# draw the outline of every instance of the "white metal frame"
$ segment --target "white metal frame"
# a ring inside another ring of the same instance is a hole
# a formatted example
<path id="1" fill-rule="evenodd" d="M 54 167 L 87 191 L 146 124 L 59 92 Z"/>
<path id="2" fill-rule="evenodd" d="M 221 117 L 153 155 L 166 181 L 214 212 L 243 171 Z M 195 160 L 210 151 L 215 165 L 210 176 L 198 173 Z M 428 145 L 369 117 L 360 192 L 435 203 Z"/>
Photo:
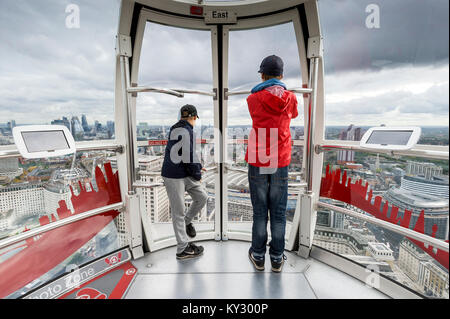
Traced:
<path id="1" fill-rule="evenodd" d="M 301 69 L 302 83 L 299 83 L 299 87 L 308 84 L 309 76 L 306 49 L 302 27 L 298 10 L 293 9 L 281 13 L 277 13 L 261 17 L 242 19 L 235 25 L 228 25 L 223 27 L 223 70 L 223 82 L 224 88 L 228 88 L 228 64 L 229 42 L 229 33 L 235 31 L 268 27 L 288 23 L 293 23 L 293 25 L 297 41 Z M 223 199 L 222 207 L 223 217 L 222 221 L 223 229 L 222 237 L 225 239 L 231 239 L 251 241 L 251 222 L 246 223 L 240 222 L 228 222 L 228 199 L 227 182 L 228 170 L 225 169 L 223 173 Z M 299 229 L 300 215 L 300 200 L 302 192 L 299 192 L 294 218 L 292 224 L 287 224 L 286 249 L 292 250 L 295 245 L 296 236 Z M 226 147 L 228 106 L 228 99 L 225 98 L 223 102 L 222 117 L 224 120 L 223 126 L 225 131 L 223 135 L 223 154 L 227 155 Z M 308 105 L 309 97 L 304 97 L 304 106 Z M 242 92 L 231 92 L 228 96 L 235 95 Z M 305 106 L 305 126 L 307 119 Z M 311 92 L 310 87 L 304 91 Z M 304 158 L 303 168 L 305 163 L 305 155 Z"/>
<path id="2" fill-rule="evenodd" d="M 217 25 L 206 25 L 203 19 L 198 19 L 157 12 L 147 8 L 143 8 L 140 13 L 132 59 L 132 68 L 130 78 L 131 83 L 137 83 L 139 71 L 139 63 L 146 23 L 149 21 L 170 26 L 211 31 L 212 40 L 213 74 L 214 87 L 218 88 L 221 79 L 224 88 L 228 88 L 228 48 L 229 44 L 228 37 L 230 30 L 236 30 L 260 28 L 292 22 L 295 30 L 299 52 L 302 77 L 302 85 L 307 84 L 309 79 L 307 63 L 306 48 L 298 10 L 295 9 L 262 17 L 244 19 L 240 19 L 237 24 L 223 26 L 222 43 L 222 55 L 223 59 L 222 74 L 222 79 L 218 78 L 219 72 L 218 57 L 220 52 L 217 52 L 218 44 Z M 216 196 L 216 214 L 214 239 L 219 240 L 227 240 L 230 235 L 232 239 L 251 240 L 251 233 L 243 231 L 229 232 L 227 208 L 227 172 L 226 167 L 222 165 L 222 204 L 220 200 L 220 196 Z M 220 152 L 216 152 L 216 162 L 220 162 L 222 156 L 226 156 L 227 143 L 226 139 L 227 115 L 227 100 L 225 96 L 226 92 L 222 92 L 222 126 L 224 131 L 221 137 L 216 136 L 215 144 L 221 146 Z M 153 1 L 149 4 L 144 1 L 138 1 L 143 4 L 147 4 L 154 8 L 186 15 L 190 6 L 194 4 L 188 1 L 184 3 L 175 3 L 164 1 Z M 235 5 L 225 4 L 226 10 L 235 10 L 239 17 L 254 14 L 254 7 L 255 1 L 248 1 L 247 3 Z M 291 7 L 304 3 L 298 0 L 291 3 L 276 4 L 272 1 L 259 1 L 266 11 L 260 13 L 267 13 L 272 11 Z M 144 224 L 144 228 L 150 249 L 163 248 L 176 243 L 172 240 L 166 240 L 166 244 L 157 244 L 152 237 L 151 232 Z M 288 248 L 292 249 L 298 228 L 299 212 L 300 206 L 297 204 L 295 224 L 288 239 Z M 130 101 L 133 123 L 133 132 L 135 131 L 136 121 L 135 117 L 136 111 L 136 98 L 132 97 Z M 215 114 L 215 128 L 219 130 L 219 102 L 216 98 L 214 102 Z M 219 194 L 221 179 L 217 173 L 215 183 L 216 194 Z M 216 8 L 222 8 L 223 3 L 211 5 Z M 147 91 L 161 91 L 161 89 L 147 88 Z M 143 92 L 137 88 L 135 92 Z M 253 11 L 247 10 L 253 7 Z M 305 104 L 309 98 L 305 98 Z M 222 232 L 219 231 L 222 226 Z"/>
<path id="3" fill-rule="evenodd" d="M 129 169 L 130 164 L 127 160 L 127 153 L 123 150 L 129 147 L 125 132 L 130 126 L 126 121 L 123 91 L 122 72 L 119 54 L 116 65 L 115 105 L 116 141 L 76 142 L 77 151 L 109 150 L 118 152 L 118 168 L 120 172 L 119 176 L 123 202 L 118 203 L 103 207 L 75 216 L 43 226 L 29 232 L 8 238 L 0 242 L 0 248 L 5 247 L 30 237 L 73 222 L 96 215 L 108 210 L 115 209 L 121 210 L 126 207 L 126 217 L 129 223 L 136 225 L 136 221 L 140 222 L 139 209 L 134 213 L 136 205 L 135 197 L 130 201 L 128 180 Z M 318 79 L 314 137 L 315 151 L 312 157 L 314 164 L 313 168 L 312 193 L 319 191 L 322 169 L 323 151 L 327 149 L 350 149 L 358 151 L 366 151 L 359 146 L 359 142 L 324 140 L 324 114 L 323 63 L 320 58 L 318 68 Z M 364 268 L 349 261 L 342 257 L 328 252 L 318 247 L 306 247 L 312 257 L 335 267 L 359 279 L 364 281 Z M 298 0 L 285 0 L 282 4 L 273 2 L 261 2 L 259 6 L 254 6 L 260 0 L 251 0 L 242 5 L 242 16 L 248 16 L 266 13 L 280 8 L 279 5 L 289 7 L 305 2 Z M 407 152 L 396 152 L 395 155 L 403 155 L 420 156 L 428 158 L 449 159 L 449 146 L 416 145 L 413 149 Z M 187 14 L 186 10 L 192 5 L 197 3 L 193 0 L 181 0 L 176 5 L 173 1 L 161 0 L 140 0 L 139 2 L 157 7 L 182 14 Z M 135 0 L 122 0 L 120 21 L 118 31 L 119 35 L 129 36 L 130 32 Z M 316 0 L 312 0 L 305 3 L 305 7 L 310 38 L 315 37 L 320 37 L 320 27 Z M 314 231 L 315 220 L 313 207 L 317 206 L 317 198 L 305 197 L 310 203 L 306 204 L 302 202 L 297 203 L 298 208 L 303 204 L 307 209 L 302 210 L 311 217 L 306 225 L 301 219 L 301 226 L 305 226 L 306 230 L 299 229 L 300 235 L 312 235 Z M 405 294 L 405 289 L 395 283 L 386 281 L 388 286 L 379 290 L 393 297 L 403 298 L 418 297 L 411 292 Z M 218 87 L 217 29 L 212 31 L 214 71 L 214 87 Z M 0 158 L 21 157 L 16 146 L 1 146 L 0 151 Z M 167 247 L 175 244 L 174 239 L 170 239 L 153 244 L 155 249 Z M 233 8 L 233 4 L 218 3 L 213 5 Z M 301 27 L 298 20 L 294 20 L 297 35 Z M 224 148 L 226 144 L 217 137 L 216 143 Z M 219 112 L 218 102 L 214 101 L 215 115 Z M 235 239 L 250 239 L 245 236 L 233 235 Z M 302 62 L 305 53 L 303 48 L 299 47 Z M 302 63 L 302 77 L 309 73 L 303 69 L 306 63 Z M 199 239 L 210 239 L 209 235 L 200 234 Z M 135 111 L 135 99 L 131 99 L 132 110 Z M 216 189 L 220 182 L 220 176 L 216 175 Z M 220 221 L 220 214 L 216 215 L 216 226 Z M 220 239 L 221 234 L 216 231 L 213 236 Z M 215 121 L 215 128 L 219 127 L 217 115 Z M 224 67 L 224 78 L 228 78 L 227 71 Z M 131 130 L 135 130 L 135 119 L 131 126 Z M 228 50 L 224 54 L 224 60 L 227 61 Z M 133 69 L 132 77 L 136 75 L 138 70 Z M 305 98 L 305 106 L 309 104 L 309 98 Z M 140 54 L 140 48 L 135 47 L 135 52 Z M 216 198 L 216 209 L 221 205 Z M 246 24 L 245 20 L 240 20 L 241 26 Z M 227 34 L 223 45 L 228 44 Z M 306 143 L 296 141 L 300 146 Z M 302 41 L 298 41 L 299 46 L 303 46 Z M 134 68 L 140 63 L 133 63 Z M 309 80 L 303 78 L 304 84 Z M 448 252 L 448 244 L 444 247 Z M 227 81 L 223 81 L 226 88 Z M 217 159 L 220 154 L 216 153 Z M 301 217 L 296 213 L 297 218 Z"/>
<path id="4" fill-rule="evenodd" d="M 217 88 L 218 84 L 217 45 L 217 27 L 212 25 L 205 25 L 203 20 L 176 16 L 158 12 L 143 7 L 140 13 L 136 34 L 131 75 L 131 83 L 136 83 L 138 82 L 141 53 L 145 30 L 147 22 L 157 23 L 170 26 L 198 30 L 208 31 L 211 33 L 213 64 L 213 75 L 214 81 L 213 86 Z M 171 246 L 176 245 L 174 234 L 168 238 L 158 239 L 153 235 L 158 224 L 152 225 L 145 213 L 141 215 L 146 240 L 150 251 L 153 251 Z M 220 214 L 216 214 L 215 219 L 214 231 L 206 231 L 202 232 L 202 225 L 196 225 L 198 232 L 196 240 L 202 240 L 213 239 L 220 240 Z M 213 99 L 214 111 L 214 126 L 217 131 L 219 127 L 219 104 L 217 99 Z M 185 89 L 170 90 L 179 93 L 206 95 L 214 97 L 217 96 L 212 93 L 196 91 Z M 133 120 L 134 132 L 136 128 L 136 97 L 131 97 L 131 104 L 134 115 Z M 218 195 L 220 188 L 220 176 L 216 173 L 215 182 L 215 190 Z M 220 198 L 216 195 L 215 202 L 215 211 L 220 212 Z M 215 136 L 214 144 L 219 146 L 220 136 Z M 219 154 L 215 153 L 215 162 L 219 162 Z M 143 207 L 141 206 L 141 212 L 144 212 Z M 170 92 L 160 92 L 170 94 Z M 158 225 L 164 227 L 164 225 Z"/>
<path id="5" fill-rule="evenodd" d="M 208 2 L 205 4 L 199 4 L 199 0 L 178 0 L 174 1 L 160 0 L 139 0 L 135 1 L 153 8 L 180 15 L 190 15 L 190 6 L 203 6 L 205 9 L 205 14 L 208 9 L 225 10 L 237 13 L 237 18 L 250 17 L 248 16 L 262 15 L 290 8 L 308 1 L 309 0 L 256 0 L 212 2 Z"/>
<path id="6" fill-rule="evenodd" d="M 298 10 L 291 10 L 271 15 L 256 17 L 251 16 L 267 14 L 274 11 L 274 7 L 281 4 L 272 1 L 262 2 L 256 13 L 250 9 L 257 1 L 246 1 L 245 5 L 240 6 L 235 3 L 227 4 L 221 3 L 213 4 L 218 8 L 236 9 L 239 13 L 237 25 L 224 25 L 222 37 L 223 43 L 222 48 L 223 66 L 222 79 L 218 78 L 219 71 L 217 45 L 217 27 L 204 25 L 203 20 L 186 17 L 177 17 L 156 12 L 156 16 L 164 18 L 159 23 L 188 28 L 201 29 L 215 28 L 212 33 L 214 87 L 218 88 L 220 79 L 224 89 L 228 89 L 228 62 L 229 32 L 235 30 L 250 29 L 275 25 L 293 21 L 298 41 L 302 72 L 302 84 L 308 83 L 309 90 L 315 82 L 314 93 L 305 98 L 305 128 L 308 127 L 309 118 L 313 119 L 314 128 L 311 133 L 311 140 L 295 143 L 304 146 L 304 165 L 308 160 L 311 167 L 309 173 L 310 177 L 306 194 L 301 192 L 297 204 L 295 223 L 299 222 L 299 255 L 306 257 L 310 255 L 327 263 L 337 263 L 334 259 L 345 260 L 337 255 L 333 260 L 319 252 L 318 248 L 312 246 L 312 242 L 316 220 L 316 210 L 323 166 L 323 151 L 327 149 L 342 148 L 351 148 L 357 150 L 362 150 L 358 142 L 325 140 L 324 91 L 324 70 L 323 61 L 320 54 L 315 54 L 321 51 L 321 34 L 317 1 L 287 1 L 282 4 L 288 8 L 303 3 L 306 12 L 309 41 L 318 40 L 313 45 L 309 44 L 309 50 L 317 45 L 317 51 L 307 55 Z M 220 220 L 220 214 L 216 214 L 216 231 L 213 238 L 224 240 L 228 239 L 251 240 L 250 232 L 235 230 L 229 227 L 227 212 L 227 168 L 226 164 L 220 166 L 222 177 L 222 203 L 219 203 L 220 196 L 216 196 L 216 212 L 222 210 L 223 220 Z M 190 5 L 196 5 L 195 1 L 184 0 L 176 3 L 172 1 L 154 0 L 139 0 L 139 2 L 166 11 L 188 16 Z M 402 155 L 412 154 L 427 157 L 448 159 L 448 147 L 417 145 L 408 152 L 398 152 Z M 221 146 L 221 152 L 216 152 L 217 162 L 220 163 L 220 156 L 226 155 L 226 133 L 223 133 L 220 141 L 216 136 L 215 144 Z M 221 115 L 224 131 L 227 126 L 227 112 L 228 106 L 225 92 L 221 92 L 223 106 Z M 135 53 L 140 53 L 144 27 L 141 16 L 140 24 L 136 40 Z M 171 238 L 153 244 L 155 249 L 160 249 L 175 244 L 175 239 Z M 139 57 L 135 55 L 133 59 L 132 79 L 136 83 Z M 219 102 L 214 100 L 215 116 L 215 127 L 219 129 Z M 287 242 L 287 248 L 293 244 L 295 232 L 291 231 L 291 235 Z M 216 178 L 216 189 L 220 189 L 220 174 Z M 345 263 L 340 269 L 347 272 L 349 266 Z M 223 233 L 217 233 L 218 227 L 222 223 Z M 149 14 L 149 10 L 143 9 L 141 15 Z M 311 114 L 307 112 L 310 105 L 314 107 Z M 248 228 L 251 223 L 239 225 Z M 124 3 L 132 3 L 132 0 L 124 0 Z M 209 239 L 201 235 L 198 239 Z M 133 108 L 135 108 L 135 99 L 133 99 Z M 308 59 L 311 63 L 308 70 Z M 314 70 L 315 77 L 311 77 Z"/>

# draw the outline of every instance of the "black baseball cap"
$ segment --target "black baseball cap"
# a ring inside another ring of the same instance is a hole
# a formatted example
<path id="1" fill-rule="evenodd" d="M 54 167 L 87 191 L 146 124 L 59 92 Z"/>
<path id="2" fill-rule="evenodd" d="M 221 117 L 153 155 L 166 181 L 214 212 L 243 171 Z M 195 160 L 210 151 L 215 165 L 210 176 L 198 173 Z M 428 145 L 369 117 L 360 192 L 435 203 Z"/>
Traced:
<path id="1" fill-rule="evenodd" d="M 188 104 L 185 105 L 180 108 L 180 112 L 181 118 L 185 118 L 190 117 L 197 116 L 197 118 L 199 118 L 196 107 L 192 105 Z"/>
<path id="2" fill-rule="evenodd" d="M 272 55 L 265 58 L 264 58 L 260 66 L 260 70 L 257 72 L 262 73 L 271 76 L 279 76 L 283 75 L 283 71 L 284 65 L 283 60 L 279 57 L 275 55 Z"/>

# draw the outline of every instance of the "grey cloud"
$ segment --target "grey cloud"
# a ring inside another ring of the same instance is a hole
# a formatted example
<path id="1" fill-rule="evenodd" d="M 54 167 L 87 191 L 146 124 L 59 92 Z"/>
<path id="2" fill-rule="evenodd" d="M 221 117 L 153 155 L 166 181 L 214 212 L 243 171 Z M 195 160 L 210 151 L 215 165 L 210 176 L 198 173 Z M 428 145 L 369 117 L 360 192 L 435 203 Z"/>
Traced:
<path id="1" fill-rule="evenodd" d="M 14 118 L 20 122 L 46 122 L 62 116 L 87 114 L 90 121 L 94 119 L 105 121 L 114 118 L 114 41 L 118 20 L 119 0 L 76 0 L 81 10 L 81 29 L 65 29 L 66 5 L 76 1 L 62 0 L 0 0 L 0 124 Z M 363 90 L 384 88 L 398 81 L 410 81 L 407 77 L 390 78 L 380 76 L 384 70 L 396 67 L 400 71 L 407 65 L 412 67 L 448 63 L 448 2 L 444 0 L 423 1 L 407 0 L 319 0 L 325 40 L 326 91 L 332 94 L 359 87 Z M 144 45 L 139 83 L 166 87 L 212 89 L 212 65 L 209 33 L 198 33 L 158 26 Z M 288 82 L 300 85 L 300 66 L 292 25 L 282 25 L 266 29 L 235 32 L 230 35 L 229 89 L 240 87 L 250 88 L 259 82 L 258 66 L 264 57 L 271 54 L 281 55 L 285 63 L 285 77 Z M 381 118 L 393 110 L 402 114 L 420 114 L 422 110 L 434 115 L 440 123 L 444 115 L 448 115 L 448 83 L 444 86 L 434 86 L 426 93 L 415 96 L 408 92 L 394 92 L 379 95 L 371 99 L 356 99 L 347 103 L 328 103 L 329 117 L 346 125 L 352 116 L 376 114 Z M 188 95 L 183 100 L 150 94 L 148 98 L 138 103 L 138 121 L 171 122 L 176 118 L 175 112 L 183 103 L 197 103 L 208 119 L 212 119 L 212 102 Z M 375 2 L 381 6 L 381 30 L 369 30 L 364 25 L 366 5 Z M 240 119 L 248 115 L 245 103 L 230 105 L 230 118 Z M 340 78 L 334 76 L 365 70 L 357 76 Z M 341 112 L 348 114 L 347 119 Z"/>
<path id="2" fill-rule="evenodd" d="M 14 118 L 19 123 L 36 123 L 49 122 L 53 119 L 72 114 L 77 115 L 85 113 L 90 117 L 104 121 L 114 117 L 114 83 L 115 61 L 114 56 L 115 39 L 119 10 L 119 0 L 101 0 L 97 1 L 79 0 L 75 2 L 80 8 L 81 29 L 67 29 L 65 23 L 66 16 L 65 7 L 75 1 L 47 0 L 36 1 L 18 0 L 2 0 L 0 4 L 0 36 L 1 42 L 0 61 L 0 123 Z"/>
<path id="3" fill-rule="evenodd" d="M 382 67 L 394 67 L 405 64 L 437 64 L 448 63 L 449 13 L 449 2 L 445 0 L 424 1 L 420 0 L 357 0 L 319 0 L 319 6 L 321 17 L 322 30 L 324 35 L 325 63 L 327 72 L 339 72 L 360 69 L 376 70 Z M 364 23 L 369 13 L 364 12 L 368 4 L 377 4 L 380 9 L 380 29 L 368 29 Z"/>

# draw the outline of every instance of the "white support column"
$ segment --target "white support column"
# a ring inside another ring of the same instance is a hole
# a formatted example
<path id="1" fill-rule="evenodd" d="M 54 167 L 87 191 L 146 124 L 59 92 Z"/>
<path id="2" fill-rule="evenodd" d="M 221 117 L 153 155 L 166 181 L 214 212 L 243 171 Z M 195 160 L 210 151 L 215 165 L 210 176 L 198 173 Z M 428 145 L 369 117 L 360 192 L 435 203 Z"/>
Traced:
<path id="1" fill-rule="evenodd" d="M 141 215 L 140 208 L 140 198 L 138 194 L 134 194 L 132 195 L 127 195 L 125 205 L 128 218 L 126 218 L 127 228 L 129 231 L 129 247 L 132 253 L 134 260 L 144 256 L 142 245 L 143 242 L 142 233 Z"/>
<path id="2" fill-rule="evenodd" d="M 140 214 L 139 196 L 134 190 L 133 185 L 137 178 L 136 165 L 136 156 L 137 152 L 136 145 L 135 113 L 130 102 L 130 95 L 127 91 L 130 86 L 130 76 L 129 59 L 132 55 L 131 37 L 119 33 L 117 37 L 116 52 L 116 99 L 115 103 L 116 121 L 116 137 L 120 144 L 125 146 L 124 152 L 117 155 L 117 160 L 122 197 L 126 203 L 125 220 L 129 237 L 128 241 L 134 260 L 143 256 L 142 239 L 142 230 Z M 130 6 L 125 9 L 132 10 L 130 2 Z"/>
<path id="3" fill-rule="evenodd" d="M 309 87 L 314 91 L 310 95 L 308 102 L 304 107 L 309 109 L 305 112 L 307 116 L 305 134 L 306 141 L 305 146 L 305 179 L 307 183 L 307 188 L 306 193 L 300 196 L 300 208 L 299 247 L 298 254 L 307 259 L 311 250 L 316 222 L 316 204 L 319 199 L 321 181 L 323 165 L 323 153 L 315 153 L 315 147 L 324 140 L 325 130 L 324 122 L 325 114 L 324 110 L 323 65 L 323 40 L 321 36 L 317 1 L 310 1 L 305 4 L 309 34 L 307 53 L 307 57 L 310 61 L 309 78 Z"/>

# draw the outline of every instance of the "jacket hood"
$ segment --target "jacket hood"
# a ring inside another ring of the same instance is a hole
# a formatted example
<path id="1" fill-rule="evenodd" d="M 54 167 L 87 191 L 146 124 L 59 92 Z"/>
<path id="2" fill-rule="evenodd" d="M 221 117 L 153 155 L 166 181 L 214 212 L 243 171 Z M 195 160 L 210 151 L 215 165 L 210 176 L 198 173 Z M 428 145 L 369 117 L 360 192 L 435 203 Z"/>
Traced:
<path id="1" fill-rule="evenodd" d="M 178 122 L 171 127 L 171 130 L 178 128 L 184 127 L 188 127 L 193 128 L 191 124 L 188 122 L 184 120 L 179 120 Z"/>
<path id="2" fill-rule="evenodd" d="M 284 112 L 289 105 L 291 101 L 291 94 L 287 93 L 290 91 L 283 90 L 282 94 L 278 95 L 271 91 L 270 89 L 275 87 L 271 87 L 258 92 L 257 91 L 256 96 L 258 100 L 266 111 L 270 113 L 279 114 Z"/>

